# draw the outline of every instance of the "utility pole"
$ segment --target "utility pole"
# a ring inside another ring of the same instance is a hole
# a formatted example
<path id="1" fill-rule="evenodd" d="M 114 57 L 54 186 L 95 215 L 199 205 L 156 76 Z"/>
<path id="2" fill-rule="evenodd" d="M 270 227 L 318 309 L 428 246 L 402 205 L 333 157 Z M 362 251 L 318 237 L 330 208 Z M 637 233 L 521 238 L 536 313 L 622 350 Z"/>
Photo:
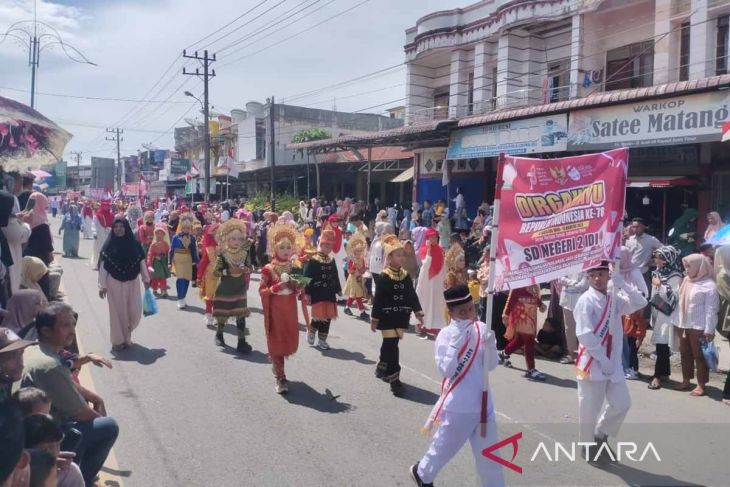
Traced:
<path id="1" fill-rule="evenodd" d="M 211 174 L 210 145 L 209 122 L 209 80 L 216 76 L 215 70 L 209 69 L 211 63 L 216 61 L 216 55 L 214 54 L 210 58 L 206 49 L 201 58 L 196 50 L 193 55 L 187 55 L 186 50 L 183 50 L 183 58 L 194 59 L 201 61 L 203 66 L 203 72 L 201 73 L 199 68 L 195 68 L 195 72 L 188 72 L 183 68 L 183 75 L 192 75 L 202 77 L 204 84 L 204 97 L 203 104 L 204 126 L 204 137 L 203 141 L 204 161 L 205 187 L 204 189 L 205 201 L 208 202 L 210 198 Z"/>
<path id="2" fill-rule="evenodd" d="M 275 110 L 275 101 L 273 95 L 269 102 L 269 119 L 270 125 L 269 129 L 270 133 L 270 158 L 271 162 L 270 167 L 270 189 L 271 211 L 276 212 L 275 195 L 275 126 L 274 122 Z"/>
<path id="3" fill-rule="evenodd" d="M 34 34 L 31 40 L 30 39 L 31 44 L 29 52 L 29 63 L 31 67 L 32 71 L 31 84 L 31 97 L 30 101 L 31 105 L 31 109 L 35 107 L 35 99 L 36 77 L 36 70 L 39 64 L 39 43 L 36 30 L 37 30 L 36 24 L 34 24 Z"/>
<path id="4" fill-rule="evenodd" d="M 107 128 L 106 132 L 114 134 L 114 137 L 106 137 L 107 141 L 116 141 L 117 157 L 117 164 L 115 173 L 115 177 L 117 185 L 117 190 L 121 190 L 123 182 L 122 179 L 123 170 L 121 161 L 120 148 L 120 142 L 124 140 L 120 135 L 123 133 L 123 130 L 119 128 Z"/>
<path id="5" fill-rule="evenodd" d="M 79 189 L 80 183 L 80 161 L 82 156 L 82 152 L 80 151 L 73 151 L 69 153 L 71 156 L 75 156 L 76 161 L 77 165 L 77 176 L 76 183 L 74 187 L 75 189 Z"/>

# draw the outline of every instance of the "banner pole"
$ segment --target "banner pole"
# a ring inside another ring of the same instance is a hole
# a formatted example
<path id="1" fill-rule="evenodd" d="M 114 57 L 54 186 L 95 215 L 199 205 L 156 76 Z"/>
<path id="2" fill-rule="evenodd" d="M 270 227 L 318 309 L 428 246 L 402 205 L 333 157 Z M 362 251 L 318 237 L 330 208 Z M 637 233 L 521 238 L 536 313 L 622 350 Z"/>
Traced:
<path id="1" fill-rule="evenodd" d="M 495 194 L 493 206 L 493 215 L 490 243 L 489 271 L 487 291 L 488 291 L 485 321 L 487 330 L 492 330 L 492 324 L 493 302 L 495 291 L 496 263 L 496 258 L 499 228 L 500 208 L 501 191 L 503 183 L 503 169 L 505 160 L 504 153 L 501 153 L 499 157 L 495 185 Z M 489 371 L 489 361 L 485 354 L 484 358 L 483 373 L 482 408 L 481 417 L 481 436 L 486 438 L 487 434 L 488 411 Z"/>

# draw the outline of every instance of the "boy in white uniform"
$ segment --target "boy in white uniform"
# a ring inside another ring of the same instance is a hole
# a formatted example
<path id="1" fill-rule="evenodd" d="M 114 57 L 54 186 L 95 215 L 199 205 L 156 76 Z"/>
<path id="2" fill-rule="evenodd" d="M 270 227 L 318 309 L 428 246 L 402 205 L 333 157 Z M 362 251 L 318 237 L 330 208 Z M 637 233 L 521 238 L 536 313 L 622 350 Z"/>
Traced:
<path id="1" fill-rule="evenodd" d="M 430 446 L 423 458 L 410 469 L 411 477 L 419 487 L 429 487 L 441 469 L 446 465 L 468 440 L 471 445 L 482 486 L 499 487 L 504 485 L 502 465 L 482 455 L 483 450 L 497 441 L 497 433 L 492 392 L 488 390 L 485 403 L 483 402 L 484 364 L 485 359 L 491 371 L 499 365 L 494 333 L 483 323 L 476 320 L 476 311 L 467 285 L 461 285 L 447 289 L 444 294 L 450 317 L 450 324 L 440 331 L 435 341 L 435 358 L 440 375 L 444 378 L 441 395 L 425 426 L 429 432 L 435 425 L 435 432 Z M 484 413 L 487 419 L 487 438 L 481 436 L 481 418 Z"/>
<path id="2" fill-rule="evenodd" d="M 608 261 L 602 261 L 600 265 L 587 271 L 589 289 L 579 297 L 573 311 L 579 348 L 576 364 L 578 371 L 577 383 L 579 415 L 579 441 L 596 444 L 581 451 L 585 459 L 592 462 L 606 458 L 608 448 L 606 444 L 608 436 L 616 436 L 631 406 L 629 393 L 622 365 L 623 332 L 621 316 L 630 314 L 646 306 L 647 301 L 635 286 L 626 282 L 618 272 L 614 272 L 611 284 Z M 617 287 L 615 306 L 611 306 L 612 287 Z"/>

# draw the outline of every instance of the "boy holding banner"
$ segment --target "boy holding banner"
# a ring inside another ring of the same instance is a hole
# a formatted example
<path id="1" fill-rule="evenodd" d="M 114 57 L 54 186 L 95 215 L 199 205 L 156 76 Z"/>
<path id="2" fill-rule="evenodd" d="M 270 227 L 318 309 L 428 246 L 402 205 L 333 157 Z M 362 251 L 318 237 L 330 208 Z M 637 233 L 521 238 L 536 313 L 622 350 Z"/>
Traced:
<path id="1" fill-rule="evenodd" d="M 468 287 L 463 284 L 448 289 L 443 293 L 450 317 L 450 324 L 437 335 L 435 346 L 437 368 L 443 377 L 441 394 L 424 427 L 427 432 L 435 430 L 431 445 L 422 459 L 411 467 L 410 475 L 418 487 L 432 486 L 435 478 L 440 471 L 453 457 L 468 440 L 471 444 L 482 486 L 499 487 L 505 485 L 501 465 L 482 455 L 482 451 L 497 441 L 497 431 L 491 389 L 483 395 L 485 361 L 488 370 L 494 370 L 498 365 L 495 335 L 485 324 L 477 320 L 476 313 Z M 486 418 L 486 435 L 482 436 L 481 426 L 482 418 Z"/>
<path id="2" fill-rule="evenodd" d="M 585 449 L 582 453 L 588 462 L 595 462 L 607 455 L 615 457 L 608 446 L 607 441 L 608 436 L 616 436 L 631 406 L 631 402 L 622 365 L 623 330 L 621 316 L 631 314 L 647 305 L 646 299 L 635 286 L 626 282 L 619 272 L 613 272 L 611 285 L 608 261 L 603 262 L 587 271 L 589 289 L 580 296 L 573 311 L 576 323 L 576 333 L 579 344 L 578 356 L 576 360 L 579 414 L 579 442 L 595 444 Z"/>

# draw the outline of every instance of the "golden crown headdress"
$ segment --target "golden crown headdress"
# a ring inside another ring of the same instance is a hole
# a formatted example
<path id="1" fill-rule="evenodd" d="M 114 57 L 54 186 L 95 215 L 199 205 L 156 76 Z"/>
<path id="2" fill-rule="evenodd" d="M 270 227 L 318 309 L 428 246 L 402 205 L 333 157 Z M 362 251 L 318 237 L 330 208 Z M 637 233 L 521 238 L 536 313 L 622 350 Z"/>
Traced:
<path id="1" fill-rule="evenodd" d="M 456 262 L 460 257 L 465 255 L 463 248 L 458 244 L 454 243 L 449 249 L 446 253 L 445 257 L 445 261 L 447 269 L 451 269 L 455 267 Z"/>
<path id="2" fill-rule="evenodd" d="M 227 237 L 230 233 L 237 230 L 241 232 L 245 238 L 247 231 L 247 227 L 245 222 L 241 220 L 235 219 L 230 219 L 225 222 L 219 225 L 215 232 L 215 236 L 216 240 L 219 244 L 224 244 Z"/>
<path id="3" fill-rule="evenodd" d="M 403 245 L 399 238 L 395 235 L 391 234 L 385 236 L 381 238 L 384 255 L 386 257 L 395 250 L 402 249 Z"/>
<path id="4" fill-rule="evenodd" d="M 296 255 L 304 243 L 303 238 L 294 226 L 288 223 L 275 223 L 269 227 L 267 234 L 268 246 L 267 252 L 270 256 L 274 256 L 276 247 L 284 241 L 288 241 L 291 245 Z"/>
<path id="5" fill-rule="evenodd" d="M 359 249 L 367 249 L 367 242 L 365 236 L 359 232 L 355 232 L 348 240 L 346 251 L 349 256 L 353 256 L 355 252 Z"/>

